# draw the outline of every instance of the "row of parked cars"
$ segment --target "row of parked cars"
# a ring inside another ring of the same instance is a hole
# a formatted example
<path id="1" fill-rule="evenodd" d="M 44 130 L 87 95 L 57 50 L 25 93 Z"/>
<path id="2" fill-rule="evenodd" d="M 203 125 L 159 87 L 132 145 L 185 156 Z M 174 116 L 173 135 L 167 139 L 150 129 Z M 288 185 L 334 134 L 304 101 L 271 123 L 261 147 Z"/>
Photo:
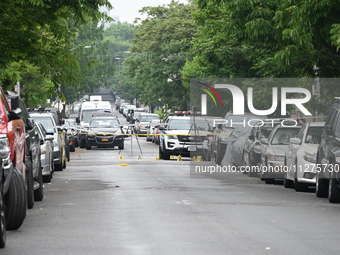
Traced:
<path id="1" fill-rule="evenodd" d="M 69 159 L 67 138 L 61 127 L 59 112 L 53 108 L 42 110 L 27 109 L 25 104 L 19 96 L 13 93 L 3 91 L 0 87 L 0 154 L 1 158 L 0 171 L 0 247 L 3 248 L 6 242 L 6 230 L 16 230 L 21 226 L 26 216 L 27 209 L 33 208 L 36 201 L 40 201 L 44 199 L 43 186 L 43 182 L 50 182 L 55 170 L 61 170 L 66 167 L 66 163 Z"/>
<path id="2" fill-rule="evenodd" d="M 328 197 L 329 202 L 340 202 L 340 98 L 335 98 L 335 102 L 330 109 L 326 122 L 308 122 L 301 124 L 300 119 L 270 119 L 266 116 L 259 116 L 250 114 L 242 115 L 235 115 L 229 112 L 224 118 L 194 115 L 190 112 L 175 113 L 161 121 L 158 120 L 148 125 L 150 135 L 147 139 L 159 144 L 159 157 L 168 161 L 173 156 L 182 156 L 186 157 L 201 156 L 202 160 L 210 161 L 222 166 L 230 166 L 242 171 L 252 177 L 256 176 L 266 183 L 271 185 L 276 180 L 283 180 L 285 188 L 293 188 L 297 191 L 307 191 L 310 186 L 315 186 L 317 197 Z"/>
<path id="3" fill-rule="evenodd" d="M 131 124 L 131 125 L 129 130 L 126 130 L 126 133 L 133 133 L 137 134 L 141 136 L 145 135 L 147 137 L 147 141 L 151 141 L 151 131 L 150 127 L 152 121 L 152 125 L 156 123 L 159 123 L 160 121 L 159 115 L 154 113 L 148 113 L 145 108 L 137 108 L 136 105 L 131 104 L 127 102 L 123 99 L 117 96 L 116 97 L 116 102 L 115 100 L 116 110 L 117 110 L 127 119 L 125 120 Z"/>
<path id="4" fill-rule="evenodd" d="M 276 180 L 283 180 L 284 188 L 293 188 L 297 191 L 307 191 L 310 186 L 315 186 L 317 197 L 328 197 L 329 202 L 340 202 L 340 178 L 339 174 L 340 154 L 340 98 L 335 98 L 335 103 L 331 106 L 326 122 L 307 122 L 302 125 L 296 120 L 267 119 L 266 116 L 236 115 L 229 113 L 225 116 L 224 124 L 216 125 L 210 138 L 210 145 L 208 149 L 209 159 L 222 166 L 235 166 L 251 176 L 257 176 L 267 184 L 272 184 Z M 247 125 L 231 125 L 231 123 L 243 123 L 244 119 Z"/>

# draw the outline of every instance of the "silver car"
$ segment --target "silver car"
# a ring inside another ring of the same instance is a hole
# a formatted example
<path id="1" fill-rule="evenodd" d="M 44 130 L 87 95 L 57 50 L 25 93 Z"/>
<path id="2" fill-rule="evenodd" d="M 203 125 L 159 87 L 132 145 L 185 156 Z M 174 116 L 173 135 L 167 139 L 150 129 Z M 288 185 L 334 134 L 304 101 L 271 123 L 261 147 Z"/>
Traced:
<path id="1" fill-rule="evenodd" d="M 284 177 L 285 169 L 284 164 L 286 151 L 287 151 L 290 139 L 296 136 L 301 128 L 301 126 L 280 126 L 275 127 L 270 134 L 268 138 L 263 138 L 260 140 L 262 144 L 261 147 L 261 157 L 260 176 L 261 180 L 263 180 L 268 184 L 274 183 L 275 179 L 283 179 Z"/>
<path id="2" fill-rule="evenodd" d="M 48 135 L 45 128 L 44 127 L 40 122 L 36 122 L 38 127 L 40 143 L 41 153 L 41 163 L 43 179 L 44 182 L 51 182 L 54 170 L 53 155 L 53 142 L 54 136 L 52 135 Z"/>

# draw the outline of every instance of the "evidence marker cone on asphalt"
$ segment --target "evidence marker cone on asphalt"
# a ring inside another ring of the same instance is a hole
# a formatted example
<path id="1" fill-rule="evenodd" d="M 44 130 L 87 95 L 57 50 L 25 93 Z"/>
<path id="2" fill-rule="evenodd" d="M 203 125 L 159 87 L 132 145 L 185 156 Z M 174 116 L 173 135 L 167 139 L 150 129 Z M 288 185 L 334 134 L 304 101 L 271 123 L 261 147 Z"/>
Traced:
<path id="1" fill-rule="evenodd" d="M 119 160 L 122 161 L 123 159 L 123 155 L 119 155 Z"/>
<path id="2" fill-rule="evenodd" d="M 182 158 L 180 154 L 177 158 L 177 161 L 182 161 Z"/>

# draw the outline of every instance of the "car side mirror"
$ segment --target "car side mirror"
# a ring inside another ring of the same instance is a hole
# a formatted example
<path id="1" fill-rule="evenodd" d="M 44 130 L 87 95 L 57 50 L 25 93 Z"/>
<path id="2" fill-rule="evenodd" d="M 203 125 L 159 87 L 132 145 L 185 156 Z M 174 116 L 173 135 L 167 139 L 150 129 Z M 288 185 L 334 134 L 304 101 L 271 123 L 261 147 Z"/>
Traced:
<path id="1" fill-rule="evenodd" d="M 166 130 L 165 126 L 159 126 L 159 130 Z"/>
<path id="2" fill-rule="evenodd" d="M 301 143 L 301 139 L 299 138 L 294 137 L 296 138 L 290 138 L 290 140 L 289 140 L 291 144 L 293 144 L 300 145 Z"/>
<path id="3" fill-rule="evenodd" d="M 269 143 L 268 139 L 266 138 L 261 138 L 260 140 L 262 144 L 264 144 L 268 145 Z"/>
<path id="4" fill-rule="evenodd" d="M 79 124 L 80 124 L 80 120 L 79 117 L 76 117 L 76 123 Z"/>

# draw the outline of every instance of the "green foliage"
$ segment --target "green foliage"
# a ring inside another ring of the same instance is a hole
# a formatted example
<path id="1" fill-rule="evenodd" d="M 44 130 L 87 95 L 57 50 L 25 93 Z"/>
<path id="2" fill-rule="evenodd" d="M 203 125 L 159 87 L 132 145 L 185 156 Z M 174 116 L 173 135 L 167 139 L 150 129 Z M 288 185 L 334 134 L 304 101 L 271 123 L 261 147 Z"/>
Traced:
<path id="1" fill-rule="evenodd" d="M 129 82 L 129 86 L 133 85 L 135 89 L 135 97 L 140 101 L 148 105 L 152 108 L 162 105 L 167 108 L 173 109 L 177 107 L 183 109 L 188 108 L 189 96 L 189 91 L 183 84 L 180 71 L 190 56 L 188 49 L 192 46 L 191 39 L 196 31 L 196 27 L 192 18 L 192 14 L 195 9 L 194 5 L 185 5 L 173 1 L 168 6 L 149 7 L 145 7 L 140 11 L 148 16 L 136 29 L 131 49 L 132 55 L 128 57 L 124 63 L 124 73 L 128 78 Z"/>
<path id="2" fill-rule="evenodd" d="M 110 20 L 110 18 L 99 11 L 99 7 L 104 6 L 111 8 L 109 0 L 79 0 L 81 1 L 69 0 L 52 1 L 46 0 L 32 0 L 28 1 L 18 0 L 4 0 L 0 2 L 0 66 L 6 74 L 6 68 L 13 62 L 25 61 L 38 68 L 42 76 L 49 77 L 50 91 L 63 98 L 59 84 L 68 85 L 79 83 L 81 76 L 78 59 L 77 55 L 70 51 L 73 45 L 75 37 L 80 25 L 91 21 Z"/>

